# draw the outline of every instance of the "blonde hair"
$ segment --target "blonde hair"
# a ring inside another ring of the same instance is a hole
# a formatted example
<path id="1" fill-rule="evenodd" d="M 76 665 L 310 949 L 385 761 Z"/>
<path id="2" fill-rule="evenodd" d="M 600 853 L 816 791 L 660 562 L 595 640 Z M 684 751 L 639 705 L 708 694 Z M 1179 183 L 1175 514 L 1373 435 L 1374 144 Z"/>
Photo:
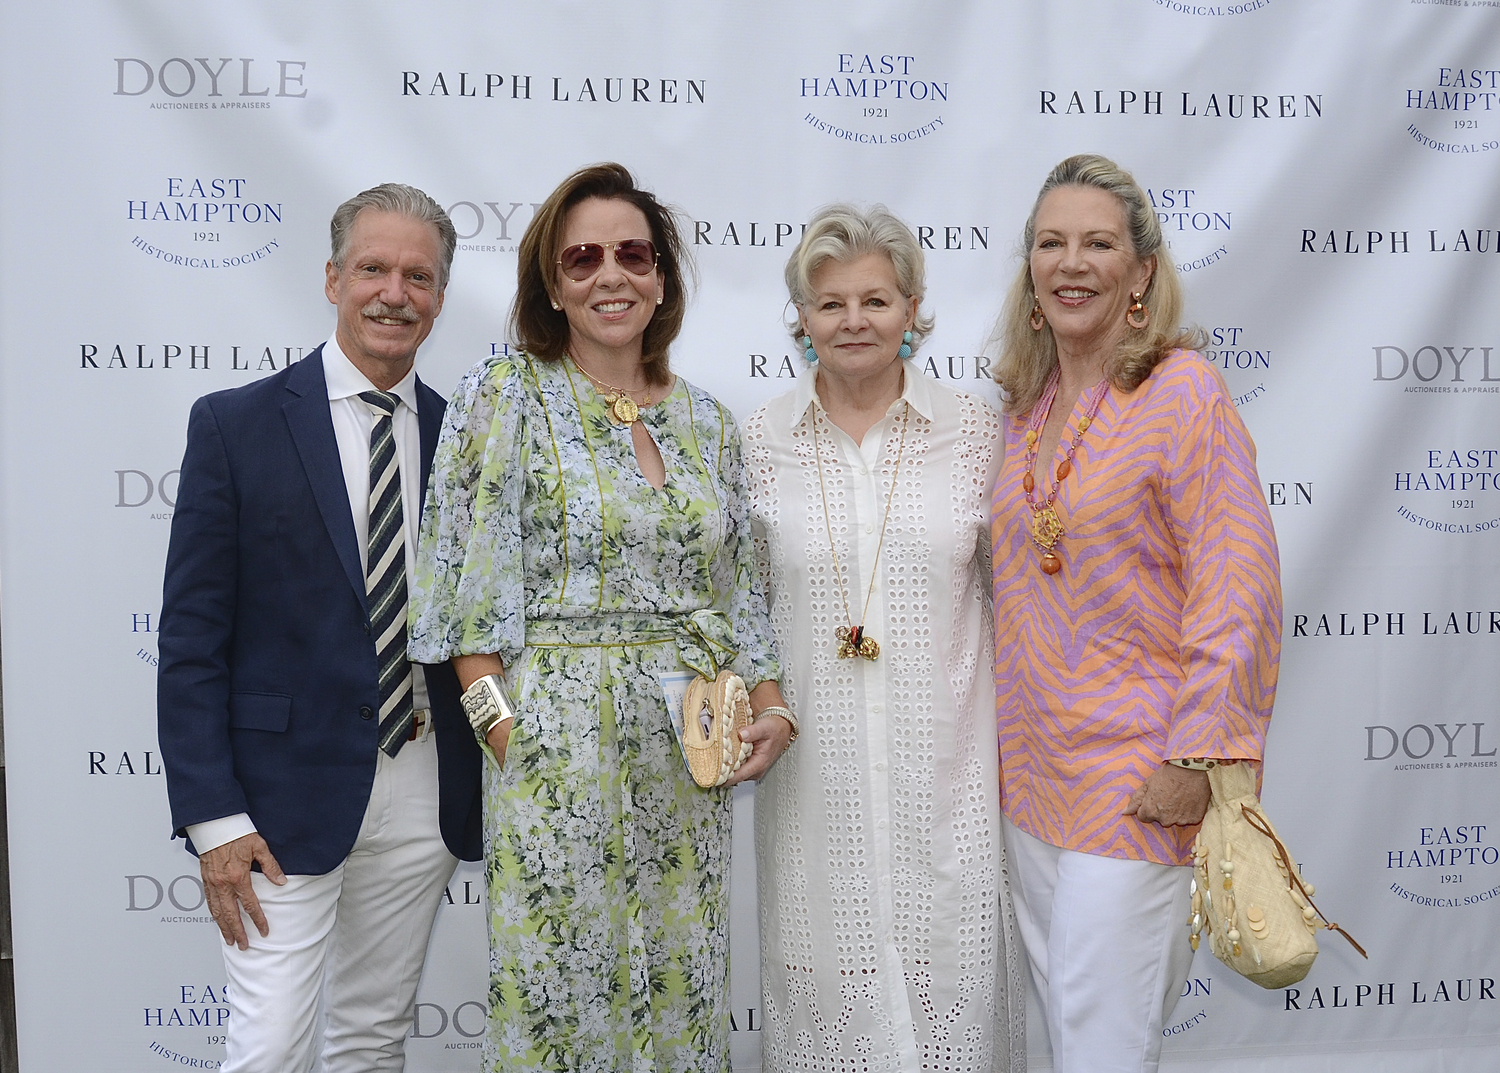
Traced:
<path id="1" fill-rule="evenodd" d="M 1058 164 L 1043 183 L 1026 223 L 1022 238 L 1023 261 L 1008 292 L 989 345 L 1000 350 L 993 378 L 1006 390 L 1005 412 L 1025 414 L 1033 408 L 1058 364 L 1057 348 L 1050 324 L 1037 331 L 1028 322 L 1037 301 L 1030 266 L 1037 210 L 1047 194 L 1062 186 L 1093 187 L 1113 195 L 1122 207 L 1133 252 L 1139 262 L 1155 256 L 1155 268 L 1141 300 L 1150 317 L 1145 329 L 1129 328 L 1105 366 L 1105 378 L 1127 394 L 1140 385 L 1163 358 L 1174 349 L 1194 349 L 1202 346 L 1200 329 L 1179 326 L 1183 303 L 1180 281 L 1164 243 L 1155 209 L 1132 175 L 1104 156 L 1080 153 Z"/>
<path id="2" fill-rule="evenodd" d="M 918 242 L 908 226 L 885 207 L 878 204 L 864 210 L 848 204 L 833 204 L 818 210 L 807 225 L 785 268 L 785 279 L 792 304 L 800 310 L 812 292 L 812 276 L 828 262 L 845 263 L 869 254 L 883 255 L 890 260 L 899 290 L 906 299 L 920 301 L 925 295 L 925 259 Z M 935 317 L 929 312 L 920 312 L 912 325 L 913 348 L 918 347 L 935 326 Z M 788 331 L 799 344 L 803 331 L 799 319 L 787 322 Z"/>

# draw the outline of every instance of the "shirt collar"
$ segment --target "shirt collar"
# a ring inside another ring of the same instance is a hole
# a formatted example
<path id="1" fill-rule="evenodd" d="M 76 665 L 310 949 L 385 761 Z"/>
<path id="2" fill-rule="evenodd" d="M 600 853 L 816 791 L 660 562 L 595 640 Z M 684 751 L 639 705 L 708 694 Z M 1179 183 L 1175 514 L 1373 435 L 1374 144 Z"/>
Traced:
<path id="1" fill-rule="evenodd" d="M 933 421 L 933 411 L 931 384 L 912 359 L 903 360 L 905 372 L 902 394 L 887 411 L 888 416 L 897 411 L 902 400 L 926 420 Z M 816 394 L 816 367 L 808 367 L 804 373 L 798 377 L 790 425 L 795 429 L 806 417 L 809 409 L 816 402 L 821 408 L 821 403 Z"/>
<path id="2" fill-rule="evenodd" d="M 356 396 L 364 391 L 377 390 L 364 374 L 349 360 L 333 336 L 323 346 L 323 366 L 329 401 L 335 401 Z M 391 390 L 413 413 L 417 413 L 416 375 L 414 366 Z"/>

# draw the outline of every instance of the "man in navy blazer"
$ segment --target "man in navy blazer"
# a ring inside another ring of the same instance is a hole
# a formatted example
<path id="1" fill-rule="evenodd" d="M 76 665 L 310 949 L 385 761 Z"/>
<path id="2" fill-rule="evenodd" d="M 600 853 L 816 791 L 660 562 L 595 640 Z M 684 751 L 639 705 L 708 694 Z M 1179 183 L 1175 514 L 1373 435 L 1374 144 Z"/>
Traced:
<path id="1" fill-rule="evenodd" d="M 415 188 L 388 183 L 355 196 L 335 212 L 325 292 L 338 311 L 335 335 L 308 357 L 265 380 L 201 398 L 192 409 L 167 562 L 159 640 L 159 733 L 174 827 L 198 855 L 208 903 L 222 934 L 231 1008 L 225 1073 L 303 1071 L 319 1056 L 323 1071 L 401 1069 L 428 935 L 456 858 L 477 859 L 480 852 L 480 753 L 461 709 L 452 668 L 411 666 L 405 659 L 405 609 L 420 514 L 445 402 L 415 377 L 414 357 L 440 311 L 457 236 L 444 210 Z"/>

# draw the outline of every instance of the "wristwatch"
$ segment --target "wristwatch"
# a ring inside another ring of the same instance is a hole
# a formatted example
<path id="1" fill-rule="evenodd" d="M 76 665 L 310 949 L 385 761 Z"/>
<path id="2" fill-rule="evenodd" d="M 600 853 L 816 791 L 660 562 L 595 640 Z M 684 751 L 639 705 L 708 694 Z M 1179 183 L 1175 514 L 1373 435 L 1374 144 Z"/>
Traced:
<path id="1" fill-rule="evenodd" d="M 791 734 L 788 743 L 797 741 L 800 731 L 800 725 L 795 715 L 787 706 L 768 706 L 755 713 L 754 719 L 758 721 L 761 717 L 769 715 L 778 715 L 784 718 L 791 726 Z"/>

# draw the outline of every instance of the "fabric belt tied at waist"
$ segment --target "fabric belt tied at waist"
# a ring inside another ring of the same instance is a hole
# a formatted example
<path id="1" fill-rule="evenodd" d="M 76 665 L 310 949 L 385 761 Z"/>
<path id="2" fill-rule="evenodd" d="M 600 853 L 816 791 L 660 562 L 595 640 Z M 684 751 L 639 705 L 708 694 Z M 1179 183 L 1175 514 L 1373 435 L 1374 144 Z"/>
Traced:
<path id="1" fill-rule="evenodd" d="M 606 648 L 675 642 L 682 664 L 711 680 L 734 660 L 737 652 L 729 619 L 723 612 L 713 609 L 701 609 L 685 614 L 626 614 L 585 619 L 547 619 L 527 621 L 524 645 L 532 647 Z"/>

